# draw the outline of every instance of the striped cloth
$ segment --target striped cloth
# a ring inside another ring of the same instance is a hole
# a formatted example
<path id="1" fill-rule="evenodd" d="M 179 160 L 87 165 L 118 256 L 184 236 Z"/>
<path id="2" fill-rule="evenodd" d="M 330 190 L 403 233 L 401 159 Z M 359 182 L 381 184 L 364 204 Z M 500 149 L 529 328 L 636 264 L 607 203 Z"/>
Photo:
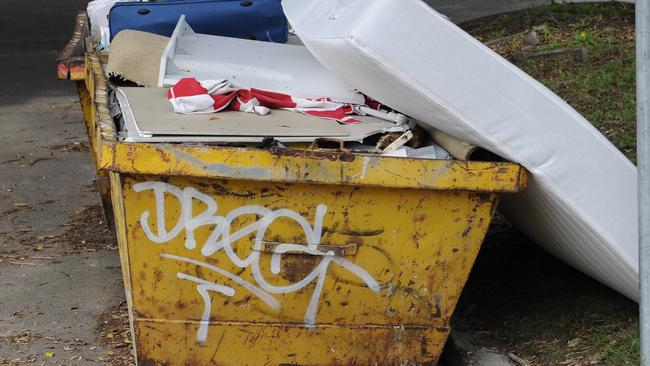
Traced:
<path id="1" fill-rule="evenodd" d="M 336 102 L 328 98 L 307 99 L 294 97 L 290 95 L 256 89 L 249 89 L 241 87 L 227 80 L 207 80 L 199 81 L 194 78 L 183 78 L 168 91 L 168 97 L 176 113 L 186 114 L 203 113 L 213 113 L 228 109 L 261 115 L 269 114 L 271 109 L 281 109 L 298 112 L 317 117 L 335 120 L 345 124 L 362 122 L 351 116 L 357 111 L 354 105 Z"/>

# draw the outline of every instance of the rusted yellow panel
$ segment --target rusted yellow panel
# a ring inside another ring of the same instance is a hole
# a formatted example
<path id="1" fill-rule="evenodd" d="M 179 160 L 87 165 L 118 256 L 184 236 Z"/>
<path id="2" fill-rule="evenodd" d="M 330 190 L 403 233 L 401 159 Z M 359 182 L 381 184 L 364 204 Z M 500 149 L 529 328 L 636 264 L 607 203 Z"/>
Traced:
<path id="1" fill-rule="evenodd" d="M 64 80 L 83 80 L 86 73 L 84 69 L 84 39 L 88 34 L 88 18 L 86 12 L 79 12 L 76 17 L 75 26 L 72 37 L 57 58 L 57 74 L 59 79 Z"/>
<path id="2" fill-rule="evenodd" d="M 94 100 L 95 82 L 95 77 L 101 75 L 95 75 L 91 60 L 93 55 L 88 54 L 84 59 L 84 70 L 86 74 L 83 81 L 87 89 L 90 93 L 91 102 Z"/>
<path id="3" fill-rule="evenodd" d="M 96 170 L 100 169 L 98 160 L 99 160 L 101 152 L 99 146 L 101 145 L 97 137 L 97 131 L 98 117 L 95 90 L 96 74 L 91 62 L 92 58 L 87 56 L 84 60 L 84 68 L 86 72 L 86 75 L 83 81 L 77 82 L 79 95 L 87 131 L 88 138 L 91 151 L 94 155 L 93 160 Z"/>
<path id="4" fill-rule="evenodd" d="M 424 160 L 400 158 L 388 158 L 375 155 L 359 155 L 346 153 L 326 152 L 297 149 L 273 149 L 269 150 L 237 148 L 184 146 L 167 144 L 117 143 L 103 142 L 98 161 L 100 169 L 125 173 L 170 176 L 191 176 L 195 177 L 241 179 L 260 181 L 289 182 L 302 182 L 324 184 L 345 184 L 387 187 L 450 190 L 473 190 L 487 192 L 518 192 L 526 185 L 526 172 L 521 166 L 509 163 L 467 162 L 448 160 Z"/>
<path id="5" fill-rule="evenodd" d="M 91 137 L 99 170 L 110 172 L 111 191 L 132 330 L 140 365 L 371 365 L 436 364 L 449 331 L 449 321 L 490 222 L 499 193 L 518 192 L 526 186 L 526 171 L 516 164 L 400 159 L 321 150 L 236 148 L 161 144 L 134 144 L 118 142 L 107 104 L 107 91 L 98 56 L 87 53 L 85 85 L 91 96 Z"/>
<path id="6" fill-rule="evenodd" d="M 381 363 L 381 356 L 393 361 L 433 362 L 437 359 L 448 333 L 449 320 L 490 221 L 496 195 L 467 192 L 280 183 L 171 177 L 124 176 L 122 187 L 126 236 L 135 327 L 140 357 L 160 363 L 179 364 L 195 361 L 203 363 L 217 353 L 219 365 L 276 364 L 324 365 L 375 360 Z M 334 255 L 336 247 L 354 247 L 354 251 L 340 250 L 341 255 Z M 293 346 L 278 348 L 279 343 Z"/>
<path id="7" fill-rule="evenodd" d="M 90 146 L 94 166 L 97 168 L 97 160 L 98 154 L 95 148 L 96 146 L 94 142 L 95 141 L 94 134 L 95 126 L 93 102 L 91 94 L 87 88 L 86 82 L 82 81 L 77 81 L 76 84 L 78 92 L 85 125 L 87 133 L 89 146 Z"/>
<path id="8" fill-rule="evenodd" d="M 424 328 L 414 326 L 372 327 L 321 326 L 306 330 L 302 327 L 290 324 L 236 324 L 228 323 L 211 326 L 210 340 L 204 344 L 197 343 L 191 336 L 196 332 L 198 325 L 194 323 L 137 322 L 136 329 L 140 341 L 138 345 L 139 365 L 143 366 L 156 365 L 284 365 L 288 366 L 317 365 L 383 365 L 435 365 L 435 361 L 444 345 L 446 329 Z M 178 336 L 190 333 L 189 337 Z"/>

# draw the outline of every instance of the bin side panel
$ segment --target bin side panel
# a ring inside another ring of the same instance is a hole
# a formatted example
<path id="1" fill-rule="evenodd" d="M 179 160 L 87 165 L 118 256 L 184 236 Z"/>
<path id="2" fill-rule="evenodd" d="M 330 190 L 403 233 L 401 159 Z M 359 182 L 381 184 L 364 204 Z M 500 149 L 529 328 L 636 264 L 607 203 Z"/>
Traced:
<path id="1" fill-rule="evenodd" d="M 84 123 L 87 133 L 94 165 L 97 169 L 97 158 L 98 154 L 96 150 L 94 140 L 95 120 L 96 116 L 93 114 L 94 110 L 93 105 L 93 97 L 90 95 L 95 93 L 93 89 L 92 94 L 87 88 L 87 83 L 92 85 L 92 82 L 77 81 L 76 84 L 81 107 L 83 114 Z"/>
<path id="2" fill-rule="evenodd" d="M 323 347 L 322 358 L 307 358 L 307 346 L 292 351 L 302 360 L 311 360 L 312 364 L 337 364 L 340 357 L 348 361 L 376 357 L 376 351 L 388 348 L 376 339 L 392 339 L 390 347 L 398 354 L 411 355 L 424 344 L 445 344 L 450 317 L 466 280 L 490 221 L 496 196 L 459 191 L 441 191 L 203 179 L 182 177 L 125 176 L 122 185 L 134 319 L 141 356 L 163 362 L 149 352 L 162 333 L 167 344 L 184 344 L 197 352 L 176 357 L 202 357 L 218 352 L 222 330 L 229 329 L 243 337 L 251 327 L 259 327 L 259 337 L 285 339 L 300 343 L 316 334 L 323 344 L 339 344 L 345 352 Z M 283 349 L 259 348 L 274 364 L 288 362 Z M 350 348 L 372 343 L 380 345 L 351 353 Z M 226 364 L 241 364 L 235 351 Z M 237 335 L 229 340 L 237 344 Z"/>
<path id="3" fill-rule="evenodd" d="M 400 365 L 436 365 L 448 333 L 447 329 L 423 329 L 410 327 L 374 328 L 320 327 L 312 329 L 291 328 L 256 324 L 238 325 L 216 325 L 210 329 L 216 339 L 205 345 L 201 345 L 191 338 L 183 338 L 178 335 L 195 333 L 198 328 L 197 324 L 138 322 L 136 331 L 139 341 L 137 350 L 139 365 L 218 365 L 222 366 L 263 365 Z"/>
<path id="4" fill-rule="evenodd" d="M 126 228 L 124 203 L 122 191 L 122 177 L 117 173 L 108 173 L 110 188 L 109 190 L 112 198 L 112 209 L 111 211 L 115 213 L 114 217 L 115 221 L 115 229 L 119 247 L 120 261 L 125 292 L 125 297 L 127 302 L 130 325 L 131 335 L 135 334 L 134 324 L 133 301 L 131 286 L 131 273 L 130 262 L 128 256 L 128 245 L 127 232 Z M 136 344 L 134 341 L 133 348 L 135 350 Z"/>
<path id="5" fill-rule="evenodd" d="M 57 58 L 57 75 L 60 80 L 81 80 L 85 77 L 84 60 L 84 38 L 89 34 L 88 25 L 88 21 L 86 12 L 79 12 L 75 21 L 75 25 L 72 37 Z"/>

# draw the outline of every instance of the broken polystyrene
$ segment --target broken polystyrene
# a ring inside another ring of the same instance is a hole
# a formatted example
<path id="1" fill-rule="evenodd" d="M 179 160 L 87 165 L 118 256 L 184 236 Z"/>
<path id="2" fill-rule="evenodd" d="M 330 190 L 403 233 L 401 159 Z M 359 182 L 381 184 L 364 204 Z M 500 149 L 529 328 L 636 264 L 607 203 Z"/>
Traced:
<path id="1" fill-rule="evenodd" d="M 281 44 L 198 34 L 196 34 L 182 16 L 161 58 L 158 86 L 171 86 L 184 77 L 194 77 L 200 80 L 219 79 L 228 79 L 244 87 L 262 89 L 307 98 L 315 98 L 328 97 L 338 102 L 357 104 L 364 104 L 365 98 L 348 84 L 328 72 L 310 53 L 304 46 Z"/>

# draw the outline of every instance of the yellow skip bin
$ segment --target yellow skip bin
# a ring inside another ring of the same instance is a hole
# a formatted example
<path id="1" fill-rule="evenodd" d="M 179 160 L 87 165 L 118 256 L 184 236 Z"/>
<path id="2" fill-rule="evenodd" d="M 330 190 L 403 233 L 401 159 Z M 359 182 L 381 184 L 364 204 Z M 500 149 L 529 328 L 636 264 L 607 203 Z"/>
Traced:
<path id="1" fill-rule="evenodd" d="M 371 365 L 436 364 L 449 333 L 450 319 L 493 215 L 499 195 L 520 191 L 526 185 L 526 172 L 517 164 L 501 163 L 419 160 L 324 150 L 280 148 L 264 149 L 119 142 L 107 108 L 106 84 L 98 57 L 88 52 L 86 81 L 92 119 L 89 125 L 98 168 L 109 173 L 123 274 L 139 365 Z"/>

